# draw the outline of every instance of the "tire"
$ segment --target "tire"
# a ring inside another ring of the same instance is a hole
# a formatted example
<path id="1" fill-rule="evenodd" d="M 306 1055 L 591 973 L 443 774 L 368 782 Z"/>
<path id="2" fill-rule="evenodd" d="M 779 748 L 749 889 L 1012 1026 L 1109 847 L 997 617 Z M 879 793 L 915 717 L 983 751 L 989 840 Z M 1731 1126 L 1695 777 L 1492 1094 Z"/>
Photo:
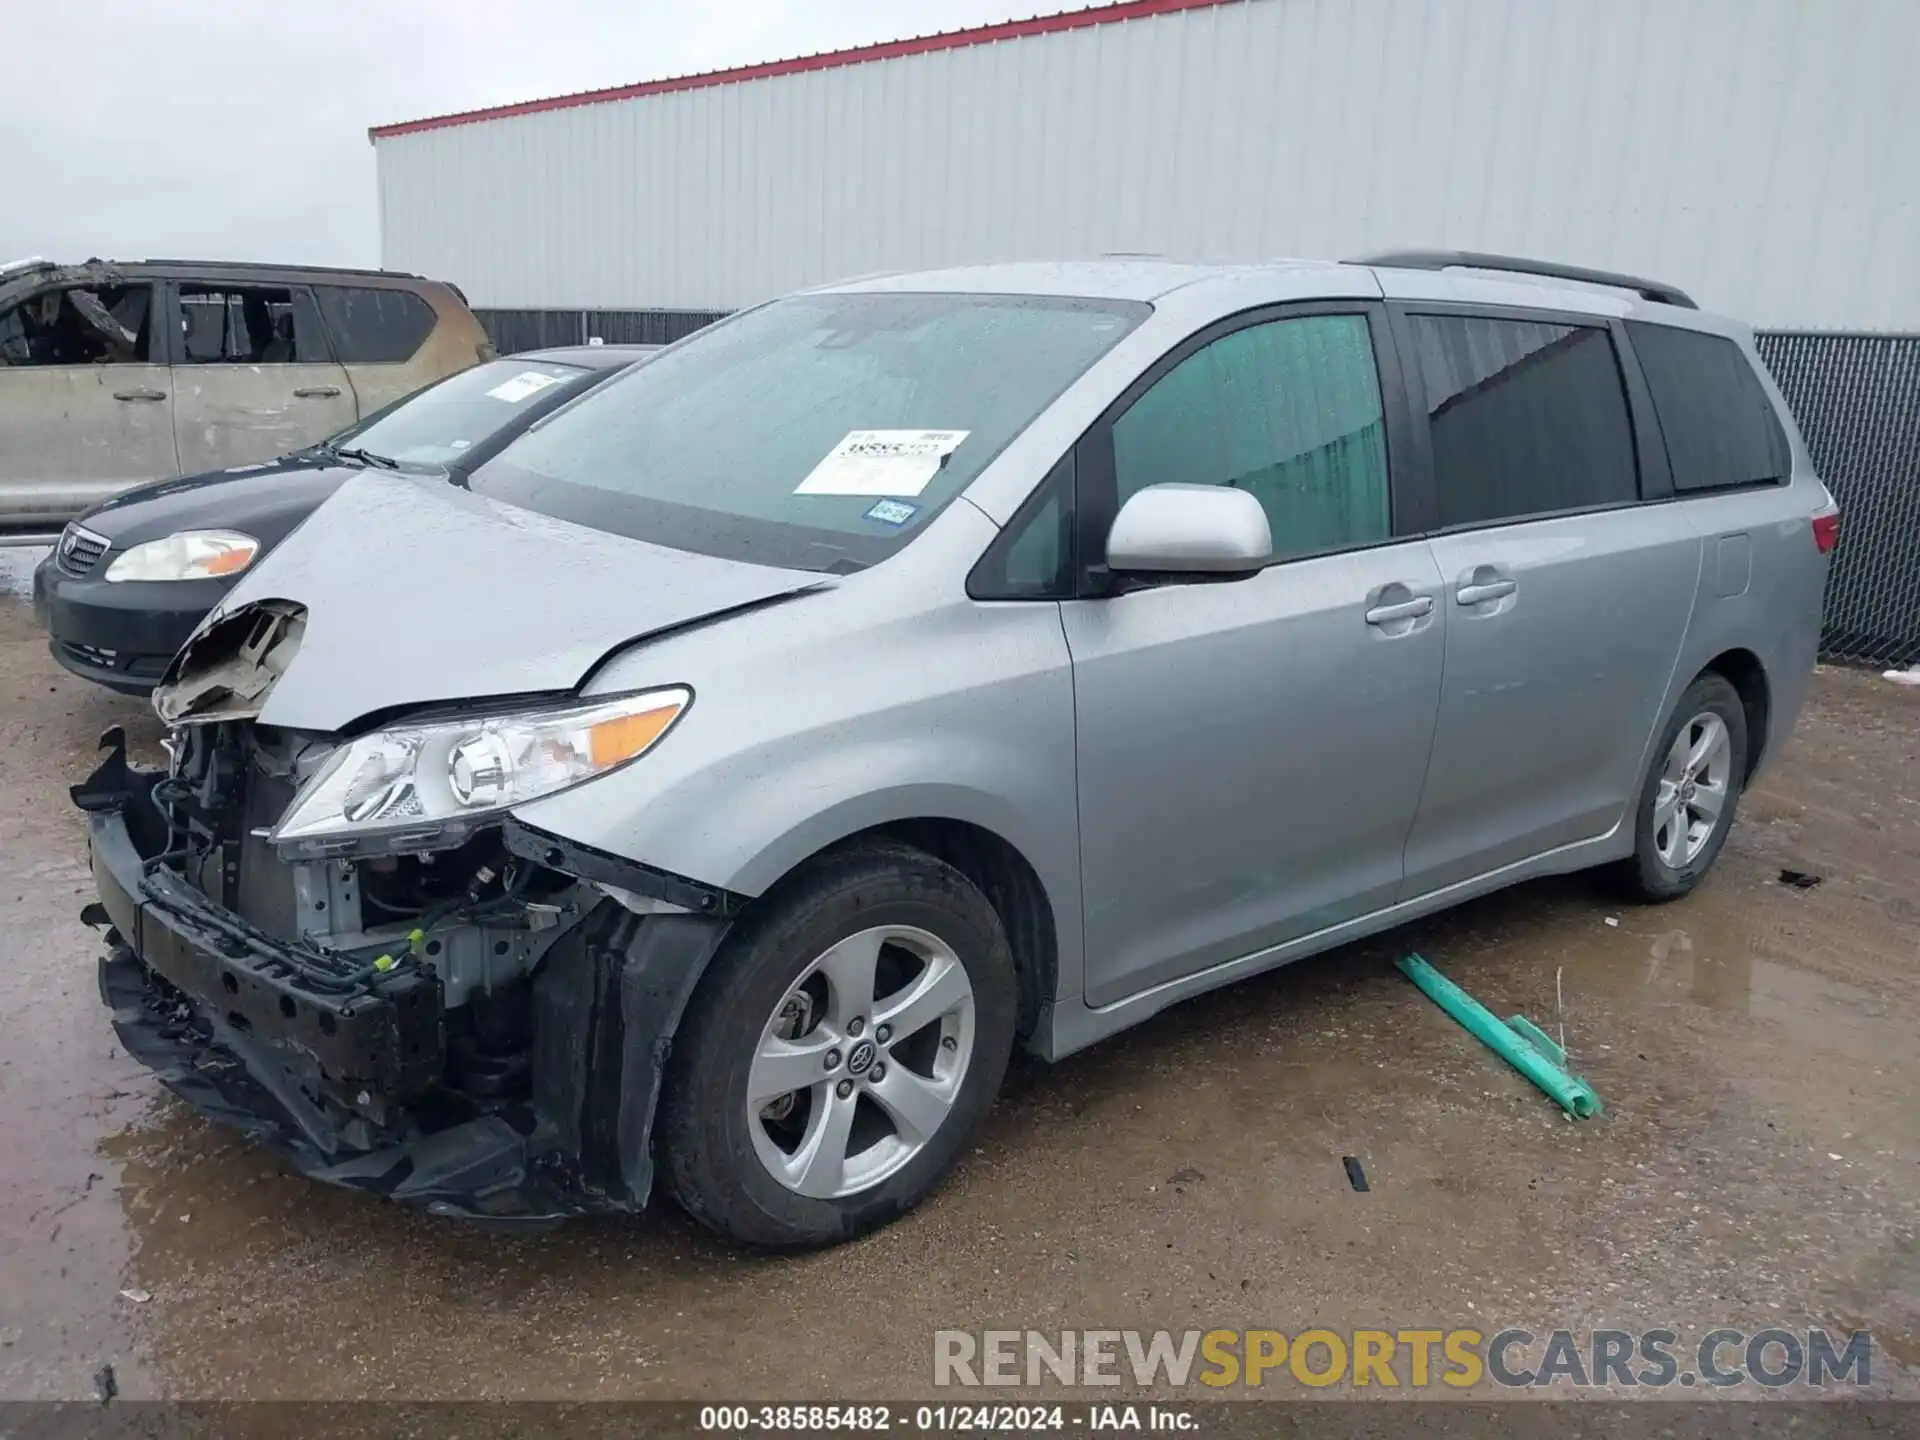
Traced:
<path id="1" fill-rule="evenodd" d="M 1643 783 L 1634 803 L 1635 850 L 1617 871 L 1631 897 L 1649 903 L 1665 903 L 1690 893 L 1714 865 L 1734 821 L 1746 772 L 1748 745 L 1745 710 L 1737 690 L 1718 673 L 1709 671 L 1695 680 L 1681 698 L 1662 730 Z M 1678 795 L 1697 802 L 1717 793 L 1710 781 L 1718 767 L 1703 766 L 1696 777 L 1680 764 L 1675 751 L 1683 731 L 1687 732 L 1690 750 L 1708 737 L 1715 719 L 1725 731 L 1724 782 L 1718 791 L 1720 803 L 1709 830 L 1695 831 L 1708 818 L 1687 801 L 1687 831 L 1677 831 L 1672 818 L 1678 806 L 1667 808 Z"/>
<path id="2" fill-rule="evenodd" d="M 1017 977 L 1003 926 L 989 902 L 959 870 L 910 846 L 877 841 L 850 846 L 810 863 L 752 910 L 728 939 L 692 998 L 669 1057 L 658 1132 L 667 1183 L 683 1209 L 702 1225 L 737 1242 L 780 1250 L 844 1242 L 884 1225 L 922 1201 L 946 1175 L 1000 1089 L 1014 1042 L 1018 1010 Z M 763 1102 L 748 1096 L 803 1074 L 807 1085 Z M 869 948 L 875 956 L 864 1002 L 857 981 Z M 904 1028 L 882 1044 L 883 1022 L 891 1012 Z M 965 988 L 971 998 L 937 1010 Z"/>

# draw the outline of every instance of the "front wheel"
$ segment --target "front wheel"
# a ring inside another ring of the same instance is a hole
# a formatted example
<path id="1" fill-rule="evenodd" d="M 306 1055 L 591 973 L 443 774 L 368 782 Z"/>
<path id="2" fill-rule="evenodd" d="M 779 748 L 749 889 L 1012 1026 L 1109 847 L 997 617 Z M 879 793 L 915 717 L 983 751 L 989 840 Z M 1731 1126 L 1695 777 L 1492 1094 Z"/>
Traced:
<path id="1" fill-rule="evenodd" d="M 1017 1017 L 1017 989 L 1011 954 L 997 913 L 963 873 L 923 852 L 896 844 L 865 844 L 825 856 L 795 877 L 744 921 L 701 982 L 676 1040 L 662 1103 L 661 1141 L 667 1178 L 682 1207 L 703 1224 L 735 1240 L 772 1247 L 810 1246 L 849 1239 L 885 1223 L 922 1200 L 942 1179 L 998 1092 L 1010 1056 Z"/>
<path id="2" fill-rule="evenodd" d="M 1646 902 L 1663 902 L 1689 893 L 1715 863 L 1733 822 L 1745 777 L 1748 741 L 1745 712 L 1739 693 L 1720 674 L 1710 672 L 1697 679 L 1680 699 L 1663 732 L 1637 803 L 1634 855 L 1621 868 L 1630 893 Z"/>

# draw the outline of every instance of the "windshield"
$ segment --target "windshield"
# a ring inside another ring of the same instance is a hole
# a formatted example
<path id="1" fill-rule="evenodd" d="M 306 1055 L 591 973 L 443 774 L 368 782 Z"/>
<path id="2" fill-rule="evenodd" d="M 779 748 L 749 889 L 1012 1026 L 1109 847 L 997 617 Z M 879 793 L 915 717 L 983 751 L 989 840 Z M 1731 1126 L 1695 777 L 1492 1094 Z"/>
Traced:
<path id="1" fill-rule="evenodd" d="M 593 372 L 578 366 L 511 357 L 473 366 L 393 404 L 327 442 L 331 449 L 361 452 L 409 467 L 440 468 L 458 461 L 469 450 L 547 410 L 578 387 L 574 383 Z"/>
<path id="2" fill-rule="evenodd" d="M 722 322 L 608 384 L 519 439 L 472 478 L 474 491 L 565 519 L 683 549 L 793 568 L 842 571 L 883 560 L 954 497 L 1065 388 L 1150 311 L 1134 302 L 959 294 L 857 293 L 790 297 Z"/>

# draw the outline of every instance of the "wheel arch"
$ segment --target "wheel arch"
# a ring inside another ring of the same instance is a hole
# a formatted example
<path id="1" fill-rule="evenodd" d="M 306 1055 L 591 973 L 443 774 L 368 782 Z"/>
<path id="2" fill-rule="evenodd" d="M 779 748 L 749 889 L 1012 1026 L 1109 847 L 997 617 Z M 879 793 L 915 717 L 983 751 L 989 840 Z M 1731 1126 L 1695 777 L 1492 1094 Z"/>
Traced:
<path id="1" fill-rule="evenodd" d="M 981 825 L 951 819 L 923 818 L 885 824 L 868 833 L 897 839 L 956 867 L 980 890 L 1001 920 L 1014 960 L 1019 989 L 1018 1041 L 1024 1043 L 1032 1037 L 1058 988 L 1059 942 L 1053 907 L 1043 883 L 1027 857 L 1006 839 Z"/>
<path id="2" fill-rule="evenodd" d="M 1772 689 L 1764 664 L 1753 651 L 1742 647 L 1735 647 L 1721 652 L 1706 663 L 1694 678 L 1698 679 L 1708 673 L 1717 673 L 1732 685 L 1740 697 L 1746 721 L 1747 743 L 1745 773 L 1741 778 L 1743 786 L 1756 775 L 1767 752 L 1772 711 Z"/>
<path id="3" fill-rule="evenodd" d="M 953 866 L 981 891 L 1001 921 L 1014 959 L 1020 999 L 1017 1035 L 1023 1044 L 1033 1037 L 1058 990 L 1060 965 L 1060 932 L 1055 901 L 1037 868 L 1020 847 L 989 825 L 949 813 L 911 815 L 873 822 L 818 844 L 785 864 L 778 875 L 764 885 L 763 897 L 776 893 L 784 882 L 824 856 L 873 840 L 902 843 Z"/>

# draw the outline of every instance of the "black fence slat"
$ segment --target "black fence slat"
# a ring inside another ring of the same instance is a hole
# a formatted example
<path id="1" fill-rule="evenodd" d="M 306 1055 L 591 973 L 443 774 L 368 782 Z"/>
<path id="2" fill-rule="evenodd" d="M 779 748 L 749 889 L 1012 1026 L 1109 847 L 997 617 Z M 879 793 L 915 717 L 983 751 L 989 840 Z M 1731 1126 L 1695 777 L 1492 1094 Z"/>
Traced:
<path id="1" fill-rule="evenodd" d="M 528 350 L 583 343 L 582 314 L 577 311 L 477 309 L 473 312 L 486 331 L 496 351 L 503 355 L 518 353 Z"/>
<path id="2" fill-rule="evenodd" d="M 584 312 L 587 335 L 611 344 L 669 344 L 725 316 L 725 311 L 639 311 L 593 310 Z"/>
<path id="3" fill-rule="evenodd" d="M 504 355 L 535 349 L 584 344 L 595 338 L 607 344 L 669 344 L 725 316 L 726 311 L 487 309 L 474 310 L 496 351 Z"/>
<path id="4" fill-rule="evenodd" d="M 1755 339 L 1792 411 L 1818 471 L 1842 511 L 1841 538 L 1830 573 L 1821 649 L 1825 659 L 1902 667 L 1920 662 L 1920 336 L 1762 331 Z"/>

